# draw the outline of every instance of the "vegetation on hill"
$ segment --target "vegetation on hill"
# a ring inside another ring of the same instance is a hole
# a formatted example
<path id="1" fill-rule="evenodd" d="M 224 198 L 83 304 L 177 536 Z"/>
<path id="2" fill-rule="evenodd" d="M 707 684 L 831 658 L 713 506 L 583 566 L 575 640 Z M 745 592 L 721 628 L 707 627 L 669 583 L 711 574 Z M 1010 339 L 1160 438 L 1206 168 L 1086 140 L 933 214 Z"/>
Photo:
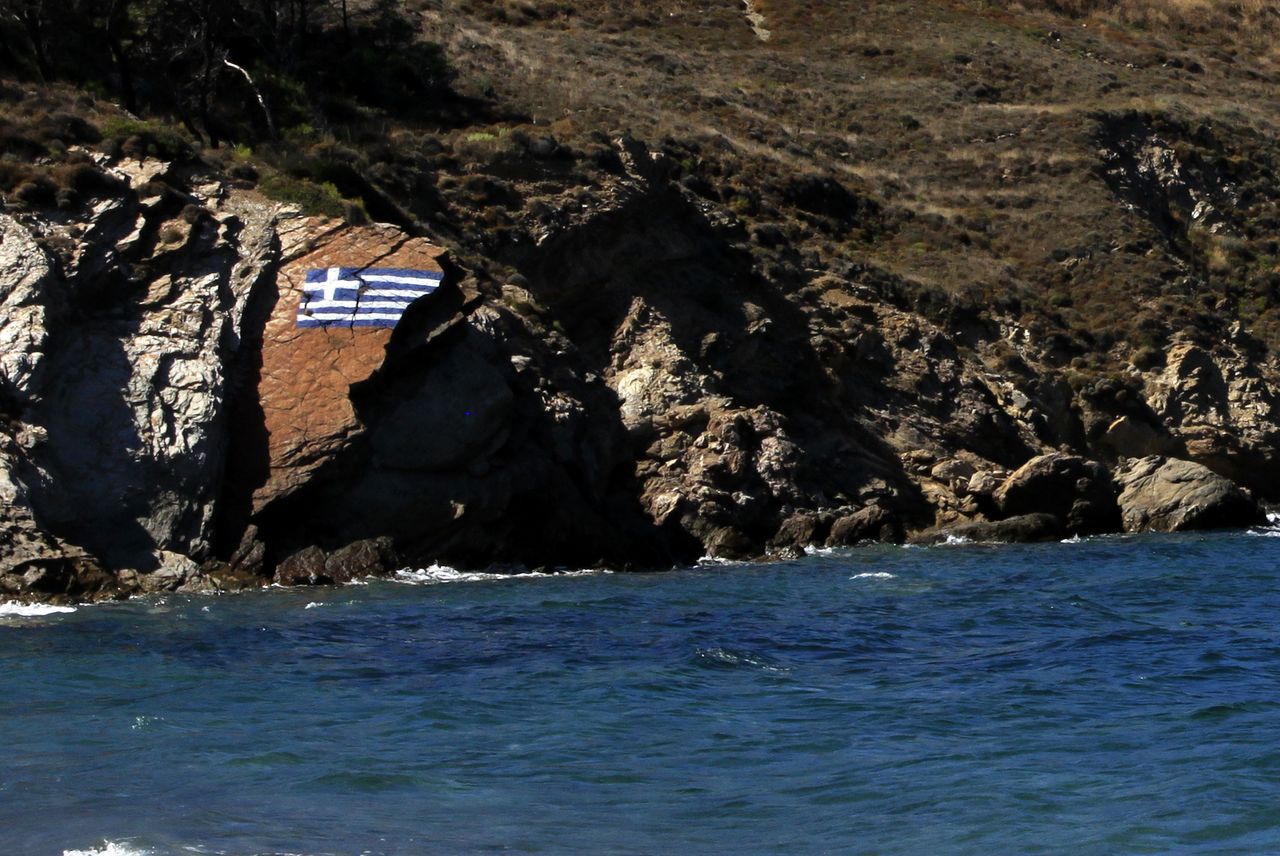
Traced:
<path id="1" fill-rule="evenodd" d="M 449 242 L 476 266 L 500 278 L 519 268 L 520 237 L 561 206 L 563 193 L 589 193 L 611 169 L 609 138 L 630 134 L 663 154 L 673 181 L 744 228 L 765 276 L 791 292 L 821 276 L 877 269 L 897 302 L 953 327 L 975 317 L 1020 334 L 1003 336 L 1005 368 L 1027 359 L 1070 370 L 1082 380 L 1153 362 L 1176 333 L 1214 342 L 1239 321 L 1263 350 L 1280 346 L 1280 192 L 1278 188 L 1276 6 L 1273 2 L 1090 0 L 852 3 L 758 2 L 773 37 L 762 43 L 732 0 L 525 2 L 518 0 L 371 0 L 367 2 L 156 0 L 0 0 L 0 58 L 14 80 L 0 89 L 1 191 L 9 204 L 69 206 L 105 188 L 81 148 L 200 159 L 316 212 L 391 220 Z"/>

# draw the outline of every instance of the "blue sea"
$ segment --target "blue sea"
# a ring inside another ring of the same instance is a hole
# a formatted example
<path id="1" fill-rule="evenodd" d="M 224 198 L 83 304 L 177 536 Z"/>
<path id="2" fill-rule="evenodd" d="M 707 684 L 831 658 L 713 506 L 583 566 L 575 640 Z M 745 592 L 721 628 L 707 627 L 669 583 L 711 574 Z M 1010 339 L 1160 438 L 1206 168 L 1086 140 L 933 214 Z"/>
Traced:
<path id="1" fill-rule="evenodd" d="M 303 854 L 979 854 L 1280 853 L 1280 537 L 1257 533 L 1098 538 L 1050 545 L 854 549 L 771 565 L 712 565 L 653 575 L 589 574 L 498 579 L 435 568 L 365 585 L 218 596 L 174 596 L 36 615 L 0 606 L 0 852 L 7 854 Z"/>

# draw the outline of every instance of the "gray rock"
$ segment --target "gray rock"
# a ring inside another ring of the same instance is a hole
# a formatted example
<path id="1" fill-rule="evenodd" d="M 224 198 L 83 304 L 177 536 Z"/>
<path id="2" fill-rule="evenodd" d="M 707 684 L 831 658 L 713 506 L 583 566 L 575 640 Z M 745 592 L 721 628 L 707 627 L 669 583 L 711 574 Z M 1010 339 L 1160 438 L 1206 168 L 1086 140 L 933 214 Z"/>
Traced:
<path id="1" fill-rule="evenodd" d="M 1264 510 L 1249 494 L 1229 480 L 1194 462 L 1153 456 L 1128 460 L 1117 473 L 1117 480 L 1122 489 L 1119 500 L 1125 532 L 1172 531 L 1245 527 L 1266 523 Z"/>
<path id="2" fill-rule="evenodd" d="M 162 566 L 156 556 L 169 552 L 202 561 L 211 555 L 214 512 L 226 460 L 230 365 L 243 339 L 240 323 L 248 297 L 274 247 L 264 236 L 273 229 L 274 209 L 263 206 L 238 212 L 235 231 L 208 217 L 184 226 L 188 235 L 181 245 L 155 247 L 148 259 L 111 256 L 91 265 L 81 259 L 67 268 L 67 292 L 78 309 L 61 323 L 41 360 L 46 383 L 31 390 L 35 400 L 23 418 L 41 426 L 48 438 L 31 457 L 49 478 L 32 492 L 32 507 L 49 530 L 91 552 L 109 565 L 151 572 Z M 159 210 L 140 213 L 136 201 L 124 199 L 103 216 L 161 217 Z M 143 284 L 128 284 L 126 266 L 143 261 L 151 277 Z M 28 342 L 30 360 L 37 359 L 36 341 Z M 166 220 L 148 224 L 163 231 Z M 96 221 L 85 235 L 96 234 Z"/>
<path id="3" fill-rule="evenodd" d="M 56 277 L 47 256 L 27 229 L 8 216 L 0 215 L 0 390 L 20 405 L 28 403 L 38 390 L 47 347 L 49 304 Z"/>

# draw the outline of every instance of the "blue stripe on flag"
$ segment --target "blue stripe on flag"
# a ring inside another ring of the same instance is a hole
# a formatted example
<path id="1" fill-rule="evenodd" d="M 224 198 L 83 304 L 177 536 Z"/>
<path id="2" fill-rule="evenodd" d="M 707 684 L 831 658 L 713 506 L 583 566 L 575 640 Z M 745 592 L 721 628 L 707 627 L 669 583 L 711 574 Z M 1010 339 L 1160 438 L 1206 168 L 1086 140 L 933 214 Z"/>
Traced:
<path id="1" fill-rule="evenodd" d="M 412 278 L 416 280 L 427 280 L 439 283 L 443 277 L 442 272 L 394 268 L 380 268 L 338 267 L 340 268 L 311 269 L 306 272 L 305 279 L 306 283 L 316 283 L 325 281 L 329 276 L 331 271 L 337 271 L 337 279 L 358 279 L 364 281 L 368 281 L 385 277 L 393 277 L 398 276 Z"/>

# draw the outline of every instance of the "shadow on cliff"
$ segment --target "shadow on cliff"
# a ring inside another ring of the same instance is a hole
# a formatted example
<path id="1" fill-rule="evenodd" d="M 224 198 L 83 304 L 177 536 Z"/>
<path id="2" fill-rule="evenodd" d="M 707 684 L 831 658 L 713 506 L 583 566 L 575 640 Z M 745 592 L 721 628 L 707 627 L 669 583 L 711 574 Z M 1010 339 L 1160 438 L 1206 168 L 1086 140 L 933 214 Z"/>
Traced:
<path id="1" fill-rule="evenodd" d="M 601 385 L 570 383 L 563 411 L 553 412 L 541 392 L 544 378 L 561 376 L 555 356 L 542 342 L 505 327 L 501 315 L 488 308 L 467 321 L 468 306 L 456 282 L 463 272 L 453 269 L 441 290 L 413 306 L 396 327 L 386 364 L 372 379 L 351 389 L 363 430 L 341 453 L 314 473 L 305 487 L 265 508 L 253 519 L 266 546 L 268 567 L 312 543 L 331 550 L 357 540 L 390 536 L 401 559 L 413 565 L 436 560 L 467 567 L 488 565 L 662 567 L 690 561 L 698 556 L 696 545 L 660 530 L 642 514 L 634 490 L 618 489 L 628 463 L 613 394 Z M 516 351 L 539 362 L 536 370 L 517 371 L 512 360 Z"/>
<path id="2" fill-rule="evenodd" d="M 619 206 L 594 216 L 588 223 L 565 231 L 533 249 L 510 249 L 505 259 L 523 273 L 533 294 L 572 340 L 587 371 L 611 377 L 631 359 L 643 363 L 648 359 L 623 332 L 639 302 L 669 329 L 670 344 L 680 352 L 675 364 L 690 375 L 688 387 L 708 386 L 707 395 L 728 398 L 734 408 L 766 407 L 784 416 L 792 439 L 808 454 L 800 479 L 815 505 L 839 504 L 839 497 L 857 496 L 877 480 L 890 487 L 898 510 L 908 516 L 924 514 L 925 503 L 891 449 L 859 424 L 810 343 L 808 319 L 782 292 L 801 284 L 769 282 L 753 268 L 753 258 L 742 245 L 744 235 L 715 228 L 689 199 L 672 185 L 658 179 Z M 815 454 L 826 448 L 840 448 L 845 454 L 819 461 Z M 639 460 L 644 449 L 632 448 L 631 457 Z M 773 533 L 756 532 L 761 542 Z"/>
<path id="3" fill-rule="evenodd" d="M 74 317 L 52 329 L 46 364 L 47 377 L 57 386 L 57 394 L 45 396 L 26 418 L 46 430 L 48 439 L 32 453 L 33 462 L 44 472 L 23 473 L 31 489 L 32 505 L 40 525 L 58 537 L 87 550 L 112 568 L 156 569 L 155 540 L 141 522 L 153 514 L 151 500 L 165 476 L 147 461 L 145 446 L 126 400 L 135 370 L 123 345 L 139 332 L 140 322 L 110 297 L 128 291 L 123 277 L 109 276 L 96 284 L 96 292 L 79 294 Z"/>
<path id="4" fill-rule="evenodd" d="M 263 361 L 264 330 L 281 295 L 277 281 L 278 265 L 273 260 L 252 285 L 241 322 L 240 341 L 236 357 L 228 367 L 228 394 L 227 425 L 228 453 L 219 500 L 215 507 L 213 546 L 214 556 L 227 557 L 239 546 L 252 517 L 253 493 L 267 480 L 270 469 L 269 444 L 266 421 L 259 394 Z M 279 257 L 279 237 L 273 239 L 272 254 Z"/>

